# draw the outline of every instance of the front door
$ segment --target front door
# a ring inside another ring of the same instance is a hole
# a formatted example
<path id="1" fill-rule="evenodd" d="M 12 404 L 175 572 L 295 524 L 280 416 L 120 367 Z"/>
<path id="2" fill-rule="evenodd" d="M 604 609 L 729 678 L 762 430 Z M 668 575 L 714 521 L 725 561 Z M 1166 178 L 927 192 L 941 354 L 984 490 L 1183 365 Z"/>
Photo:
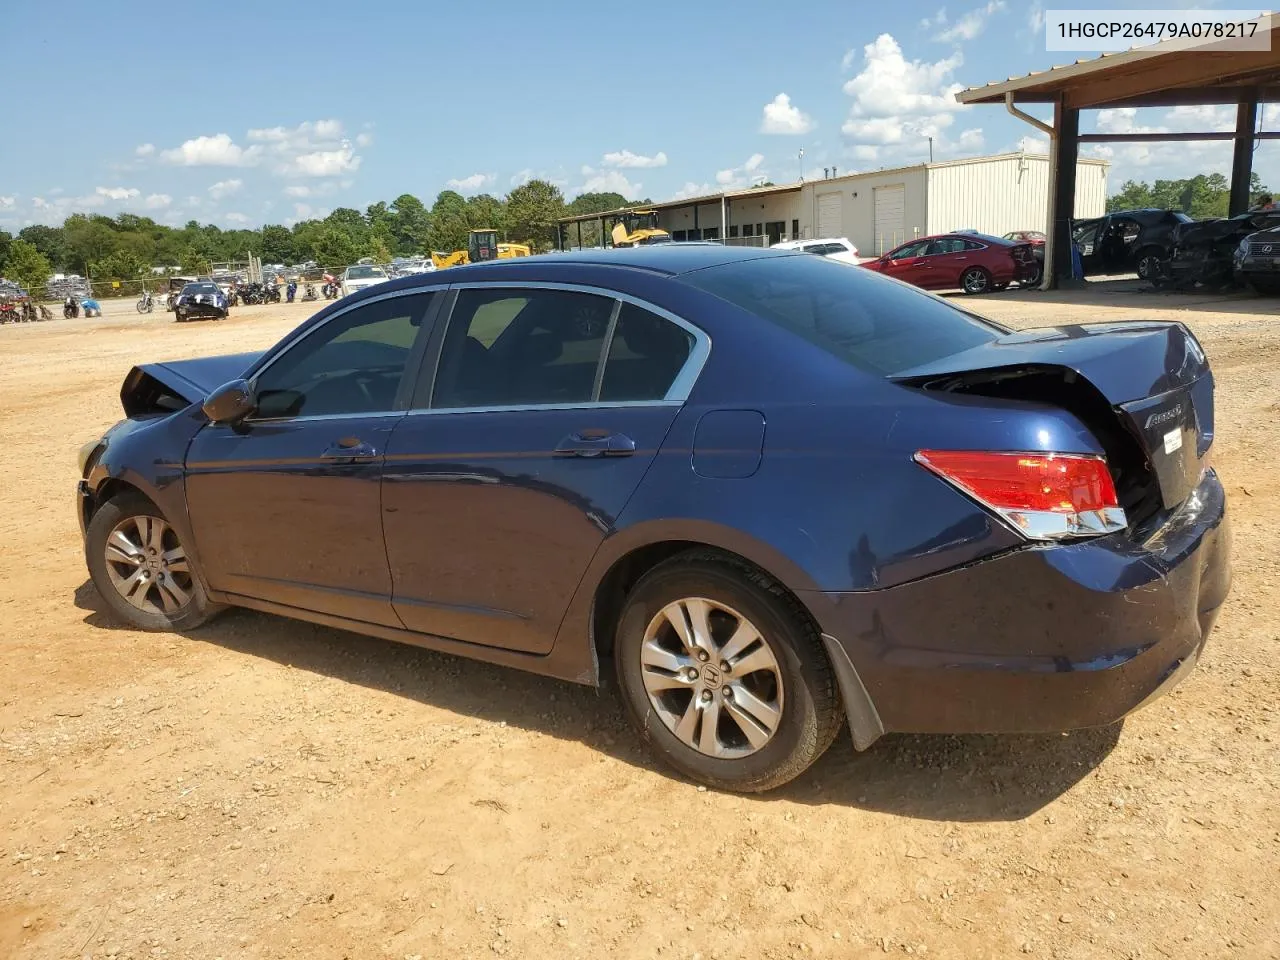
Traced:
<path id="1" fill-rule="evenodd" d="M 646 473 L 687 393 L 688 379 L 705 350 L 705 339 L 684 325 L 632 303 L 574 290 L 485 286 L 460 290 L 442 341 L 433 384 L 423 382 L 412 411 L 395 430 L 388 448 L 382 498 L 395 611 L 408 628 L 464 641 L 540 654 L 549 651 L 568 605 L 595 552 Z"/>
<path id="2" fill-rule="evenodd" d="M 881 272 L 908 283 L 923 286 L 927 281 L 928 270 L 927 261 L 923 255 L 929 241 L 916 241 L 893 250 L 888 256 Z"/>
<path id="3" fill-rule="evenodd" d="M 257 408 L 248 419 L 235 425 L 211 424 L 197 432 L 186 457 L 186 491 L 194 537 L 210 586 L 215 590 L 378 624 L 400 626 L 390 604 L 390 579 L 382 531 L 380 484 L 386 448 L 395 426 L 404 416 L 408 395 L 402 384 L 425 345 L 425 318 L 433 294 L 415 293 L 362 304 L 329 320 L 268 363 L 252 381 Z"/>

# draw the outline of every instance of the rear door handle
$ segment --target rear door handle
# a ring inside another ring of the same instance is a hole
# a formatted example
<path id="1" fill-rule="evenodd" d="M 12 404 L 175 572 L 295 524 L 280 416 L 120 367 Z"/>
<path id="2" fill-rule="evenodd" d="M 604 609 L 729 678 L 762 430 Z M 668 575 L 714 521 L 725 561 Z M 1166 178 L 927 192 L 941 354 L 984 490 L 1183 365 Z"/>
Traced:
<path id="1" fill-rule="evenodd" d="M 348 461 L 367 460 L 376 458 L 377 452 L 373 446 L 355 437 L 345 437 L 332 444 L 321 454 L 322 458 L 330 460 Z"/>
<path id="2" fill-rule="evenodd" d="M 594 434 L 574 433 L 562 439 L 556 447 L 554 452 L 559 455 L 569 455 L 583 457 L 616 456 L 629 456 L 635 453 L 636 447 L 635 441 L 623 434 L 614 433 L 602 434 Z"/>

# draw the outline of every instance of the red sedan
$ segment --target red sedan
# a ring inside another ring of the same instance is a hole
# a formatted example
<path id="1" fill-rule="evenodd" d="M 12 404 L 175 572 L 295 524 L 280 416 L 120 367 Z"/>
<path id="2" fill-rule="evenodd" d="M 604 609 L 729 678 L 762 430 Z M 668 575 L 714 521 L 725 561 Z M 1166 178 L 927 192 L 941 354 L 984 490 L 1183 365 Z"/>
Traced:
<path id="1" fill-rule="evenodd" d="M 862 266 L 926 289 L 960 289 L 968 295 L 1001 290 L 1016 281 L 1030 282 L 1039 271 L 1031 243 L 1018 243 L 985 234 L 965 232 L 917 239 L 897 247 L 877 259 L 863 262 Z"/>

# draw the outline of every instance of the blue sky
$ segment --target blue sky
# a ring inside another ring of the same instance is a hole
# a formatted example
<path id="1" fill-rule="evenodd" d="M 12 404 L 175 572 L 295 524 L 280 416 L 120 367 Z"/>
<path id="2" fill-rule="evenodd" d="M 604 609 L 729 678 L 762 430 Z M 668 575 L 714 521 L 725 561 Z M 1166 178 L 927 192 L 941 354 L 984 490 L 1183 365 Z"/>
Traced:
<path id="1" fill-rule="evenodd" d="M 1072 55 L 1045 52 L 1041 3 L 1030 0 L 904 0 L 892 3 L 814 0 L 799 5 L 719 0 L 459 4 L 381 2 L 373 5 L 225 0 L 214 9 L 145 0 L 14 4 L 6 13 L 6 35 L 31 41 L 7 45 L 6 129 L 21 132 L 0 158 L 0 229 L 60 222 L 69 211 L 139 212 L 173 224 L 192 219 L 228 226 L 294 221 L 411 192 L 429 204 L 441 189 L 500 194 L 533 175 L 557 182 L 569 198 L 585 190 L 608 190 L 660 200 L 800 176 L 799 150 L 810 178 L 831 164 L 846 173 L 924 161 L 933 135 L 935 159 L 1048 147 L 1043 137 L 996 106 L 958 108 L 952 90 L 1048 67 Z M 1148 180 L 1230 168 L 1230 143 L 1111 145 L 1111 191 L 1129 177 Z M 1084 130 L 1233 128 L 1230 107 L 1175 110 L 1090 112 L 1081 122 Z M 1255 167 L 1270 185 L 1280 189 L 1280 149 L 1268 142 L 1257 150 Z M 1124 0 L 1124 7 L 1177 7 L 1177 0 Z"/>

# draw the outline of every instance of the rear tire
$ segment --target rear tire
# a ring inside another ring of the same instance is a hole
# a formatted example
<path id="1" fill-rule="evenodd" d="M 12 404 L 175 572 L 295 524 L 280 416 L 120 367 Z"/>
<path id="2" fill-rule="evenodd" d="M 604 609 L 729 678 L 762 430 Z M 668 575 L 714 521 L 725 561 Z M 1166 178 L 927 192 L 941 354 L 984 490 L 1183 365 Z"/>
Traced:
<path id="1" fill-rule="evenodd" d="M 1258 294 L 1264 296 L 1273 296 L 1280 292 L 1280 281 L 1263 278 L 1261 279 L 1252 279 L 1248 281 L 1250 287 Z"/>
<path id="2" fill-rule="evenodd" d="M 1155 282 L 1164 277 L 1164 251 L 1157 247 L 1148 247 L 1138 252 L 1135 259 L 1136 273 L 1140 279 Z"/>
<path id="3" fill-rule="evenodd" d="M 688 553 L 673 558 L 647 573 L 630 593 L 617 626 L 615 652 L 617 674 L 629 720 L 659 758 L 692 779 L 719 789 L 761 793 L 791 781 L 818 759 L 834 740 L 843 719 L 837 684 L 818 631 L 802 607 L 773 580 L 754 568 L 708 553 Z"/>
<path id="4" fill-rule="evenodd" d="M 87 527 L 85 540 L 86 558 L 92 582 L 114 614 L 128 624 L 141 630 L 182 632 L 198 628 L 222 609 L 211 602 L 189 565 L 184 546 L 157 506 L 141 494 L 132 492 L 118 495 L 99 507 Z"/>
<path id="5" fill-rule="evenodd" d="M 963 272 L 960 279 L 960 286 L 963 292 L 968 295 L 975 295 L 989 292 L 992 288 L 992 279 L 990 273 L 981 267 L 970 267 Z"/>

